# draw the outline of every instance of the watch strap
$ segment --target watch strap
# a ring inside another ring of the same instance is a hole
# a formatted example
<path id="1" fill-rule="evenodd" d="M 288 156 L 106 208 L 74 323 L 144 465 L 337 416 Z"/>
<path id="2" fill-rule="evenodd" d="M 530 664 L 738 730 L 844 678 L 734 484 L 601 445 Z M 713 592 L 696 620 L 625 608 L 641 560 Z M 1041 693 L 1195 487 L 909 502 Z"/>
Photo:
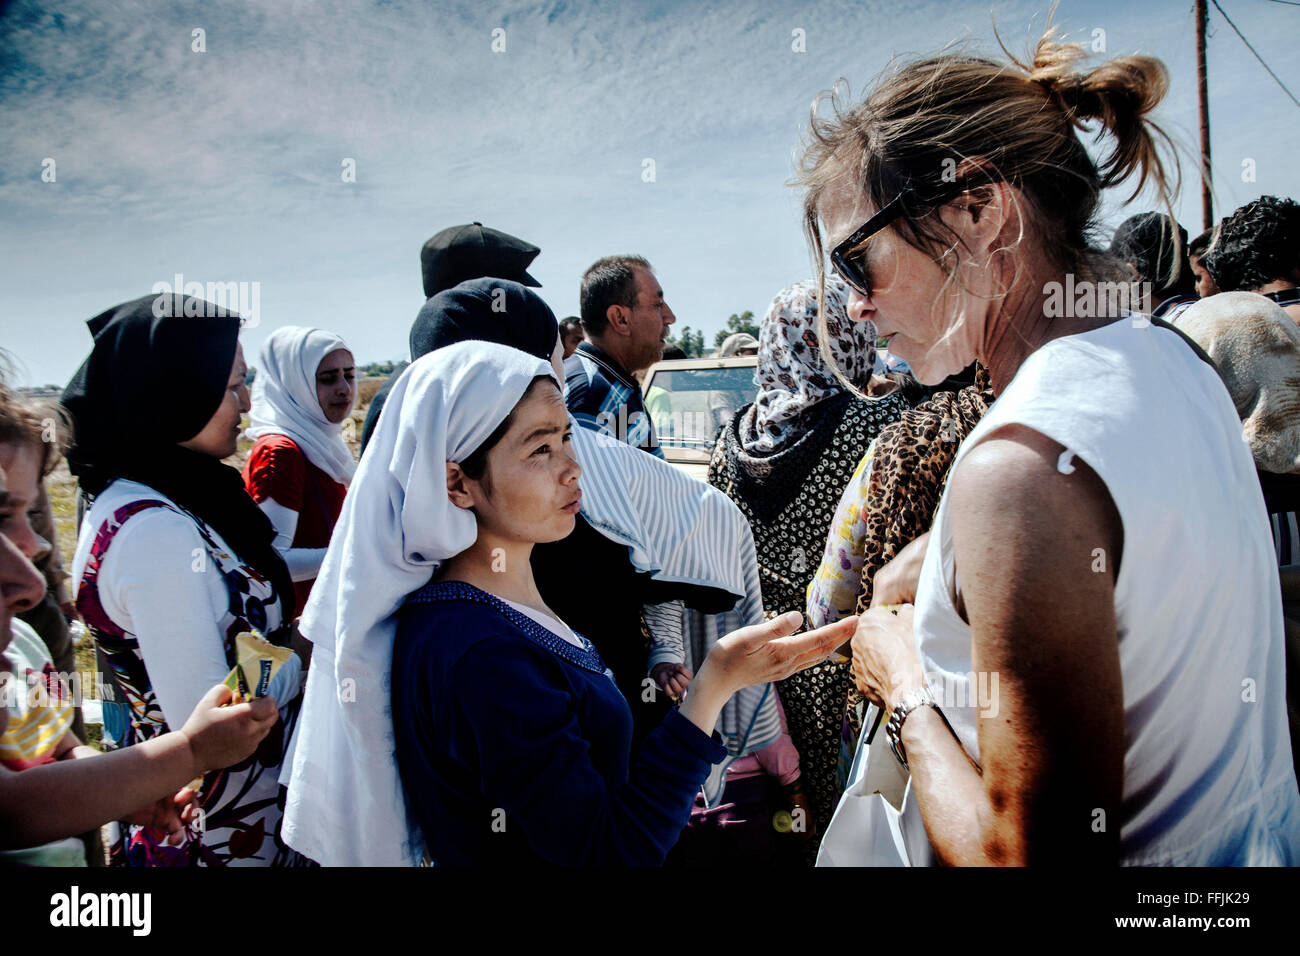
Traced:
<path id="1" fill-rule="evenodd" d="M 927 685 L 905 693 L 900 699 L 892 712 L 885 732 L 892 751 L 904 769 L 910 771 L 901 737 L 902 726 L 909 714 L 919 706 L 930 706 L 939 711 L 938 704 Z"/>

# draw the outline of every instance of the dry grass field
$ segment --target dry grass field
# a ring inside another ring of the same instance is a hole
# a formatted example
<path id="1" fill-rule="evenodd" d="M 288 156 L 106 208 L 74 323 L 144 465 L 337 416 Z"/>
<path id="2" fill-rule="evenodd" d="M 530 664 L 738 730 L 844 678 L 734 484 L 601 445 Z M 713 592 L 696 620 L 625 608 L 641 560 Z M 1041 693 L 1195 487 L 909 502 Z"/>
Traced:
<path id="1" fill-rule="evenodd" d="M 70 570 L 77 543 L 76 508 L 77 482 L 69 472 L 66 461 L 61 461 L 58 467 L 46 480 L 57 529 L 57 545 L 66 570 Z M 363 423 L 372 397 L 387 378 L 382 376 L 363 379 L 358 384 L 358 401 L 352 415 L 344 427 L 344 434 L 354 454 L 359 454 L 359 440 Z M 97 695 L 96 681 L 83 678 L 87 673 L 92 674 L 96 671 L 94 649 L 89 639 L 84 639 L 76 648 L 77 669 L 83 674 L 82 685 L 86 695 L 93 698 Z M 227 464 L 242 470 L 253 441 L 241 435 L 235 456 L 227 460 Z M 99 727 L 87 728 L 94 746 L 99 746 Z M 248 427 L 248 418 L 244 417 L 244 427 Z"/>

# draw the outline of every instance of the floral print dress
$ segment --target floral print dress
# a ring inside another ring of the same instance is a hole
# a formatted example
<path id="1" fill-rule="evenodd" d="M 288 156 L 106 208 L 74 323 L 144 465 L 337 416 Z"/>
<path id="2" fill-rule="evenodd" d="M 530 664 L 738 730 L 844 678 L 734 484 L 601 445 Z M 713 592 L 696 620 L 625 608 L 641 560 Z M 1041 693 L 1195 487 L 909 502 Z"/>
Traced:
<path id="1" fill-rule="evenodd" d="M 76 605 L 95 641 L 102 682 L 105 750 L 118 749 L 156 737 L 173 729 L 164 715 L 136 636 L 119 626 L 106 611 L 100 590 L 100 569 L 115 539 L 133 517 L 160 508 L 193 522 L 203 542 L 205 555 L 159 556 L 159 560 L 209 561 L 229 594 L 229 604 L 217 624 L 228 663 L 234 667 L 234 638 L 241 632 L 256 629 L 274 643 L 286 644 L 289 631 L 281 628 L 280 604 L 271 583 L 230 553 L 204 521 L 166 500 L 143 498 L 118 507 L 97 527 L 77 590 Z M 281 718 L 252 756 L 235 765 L 206 773 L 195 800 L 196 820 L 187 829 L 187 839 L 180 848 L 167 845 L 160 832 L 133 825 L 117 824 L 109 852 L 112 865 L 155 866 L 295 865 L 306 861 L 280 841 L 279 829 L 283 803 L 278 778 L 298 714 L 300 671 L 295 665 L 289 691 L 277 695 Z M 170 715 L 178 728 L 190 714 Z"/>

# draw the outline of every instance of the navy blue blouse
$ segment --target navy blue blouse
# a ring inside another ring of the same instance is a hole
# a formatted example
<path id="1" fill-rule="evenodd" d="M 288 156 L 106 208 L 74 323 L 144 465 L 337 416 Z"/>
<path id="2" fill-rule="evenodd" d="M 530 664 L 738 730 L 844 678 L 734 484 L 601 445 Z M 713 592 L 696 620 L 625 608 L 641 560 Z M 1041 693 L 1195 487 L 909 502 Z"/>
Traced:
<path id="1" fill-rule="evenodd" d="M 632 753 L 632 713 L 594 648 L 578 649 L 486 592 L 459 582 L 438 582 L 411 594 L 403 607 L 394 646 L 392 701 L 398 761 L 407 799 L 423 831 L 430 856 L 437 865 L 660 865 L 686 824 L 696 791 L 726 750 L 675 710 Z"/>

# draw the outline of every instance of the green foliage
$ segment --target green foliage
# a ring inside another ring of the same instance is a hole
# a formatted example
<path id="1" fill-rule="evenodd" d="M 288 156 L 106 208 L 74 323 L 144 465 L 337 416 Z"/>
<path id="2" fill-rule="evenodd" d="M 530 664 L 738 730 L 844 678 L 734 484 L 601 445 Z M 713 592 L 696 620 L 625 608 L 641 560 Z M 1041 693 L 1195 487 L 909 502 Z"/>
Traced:
<path id="1" fill-rule="evenodd" d="M 668 343 L 680 347 L 688 357 L 699 357 L 703 355 L 705 346 L 703 333 L 692 329 L 688 326 L 684 326 L 679 337 L 669 336 Z"/>
<path id="2" fill-rule="evenodd" d="M 391 361 L 385 362 L 374 362 L 357 368 L 358 376 L 376 376 L 380 375 L 387 376 L 394 370 L 395 363 Z"/>
<path id="3" fill-rule="evenodd" d="M 716 333 L 714 344 L 718 348 L 730 335 L 738 333 L 747 333 L 751 335 L 757 340 L 760 334 L 760 325 L 754 321 L 753 311 L 747 310 L 742 313 L 729 316 L 723 329 Z"/>

